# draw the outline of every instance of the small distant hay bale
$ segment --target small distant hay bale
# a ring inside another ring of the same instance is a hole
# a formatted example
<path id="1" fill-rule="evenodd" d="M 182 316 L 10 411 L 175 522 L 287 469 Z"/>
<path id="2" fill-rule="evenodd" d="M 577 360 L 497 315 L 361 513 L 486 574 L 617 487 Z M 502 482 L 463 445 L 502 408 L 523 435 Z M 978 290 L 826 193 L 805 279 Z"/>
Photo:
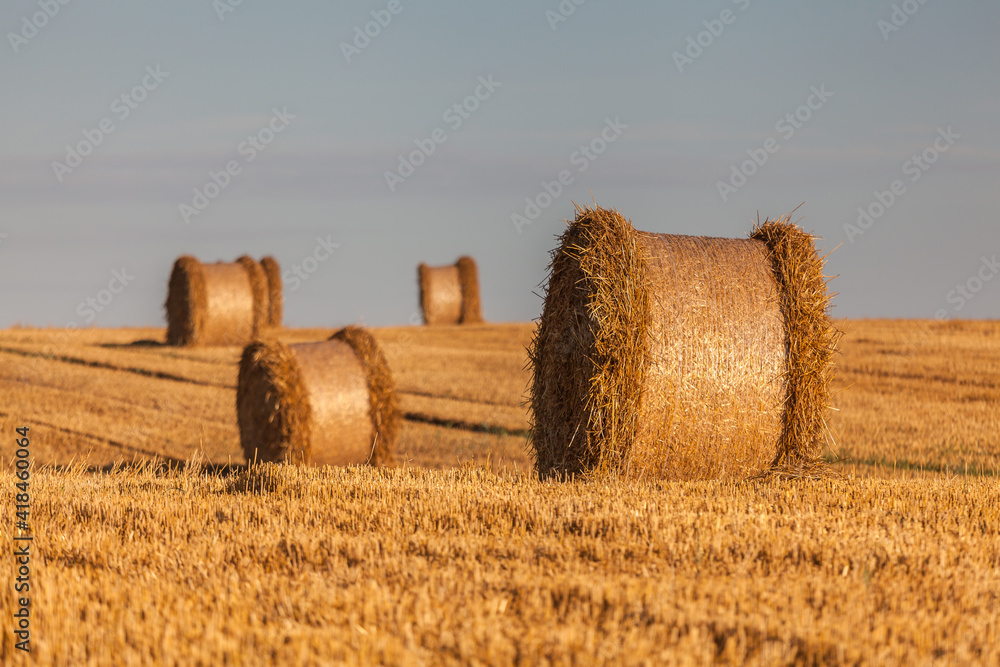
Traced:
<path id="1" fill-rule="evenodd" d="M 192 256 L 183 256 L 176 260 L 171 273 L 165 306 L 168 324 L 167 333 L 167 344 L 182 346 L 241 345 L 256 337 L 266 321 L 268 309 L 267 278 L 261 266 L 251 258 L 244 256 L 232 263 L 204 264 Z"/>
<path id="2" fill-rule="evenodd" d="M 244 349 L 240 365 L 237 393 L 237 411 L 242 449 L 248 461 L 281 461 L 319 465 L 391 465 L 400 422 L 395 385 L 386 359 L 371 334 L 359 327 L 348 327 L 335 333 L 328 341 L 288 345 L 277 341 L 255 341 Z"/>
<path id="3" fill-rule="evenodd" d="M 266 256 L 259 262 L 266 275 L 269 309 L 267 323 L 269 327 L 281 327 L 283 322 L 283 283 L 279 264 L 273 256 Z"/>
<path id="4" fill-rule="evenodd" d="M 536 469 L 541 476 L 604 475 L 673 480 L 746 478 L 765 471 L 816 459 L 823 442 L 837 332 L 828 315 L 829 293 L 812 237 L 785 219 L 760 224 L 746 240 L 641 233 L 614 210 L 582 208 L 554 252 L 541 322 L 529 352 L 533 373 L 530 397 Z"/>
<path id="5" fill-rule="evenodd" d="M 421 307 L 425 323 L 429 325 L 446 325 L 483 323 L 477 264 L 474 259 L 464 255 L 454 265 L 434 267 L 421 263 L 418 267 Z"/>

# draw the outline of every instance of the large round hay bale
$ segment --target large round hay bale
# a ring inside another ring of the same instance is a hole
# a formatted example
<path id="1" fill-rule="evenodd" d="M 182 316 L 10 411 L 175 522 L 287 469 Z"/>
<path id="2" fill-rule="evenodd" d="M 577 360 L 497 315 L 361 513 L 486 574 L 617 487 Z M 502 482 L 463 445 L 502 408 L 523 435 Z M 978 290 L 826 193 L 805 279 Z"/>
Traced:
<path id="1" fill-rule="evenodd" d="M 272 256 L 265 256 L 260 262 L 267 279 L 267 285 L 269 309 L 267 323 L 271 327 L 281 327 L 283 322 L 283 284 L 279 262 Z"/>
<path id="2" fill-rule="evenodd" d="M 257 336 L 266 319 L 268 309 L 266 276 L 257 261 L 245 256 L 232 263 L 204 264 L 192 256 L 181 256 L 174 264 L 169 281 L 168 294 L 165 306 L 168 324 L 167 333 L 167 344 L 184 346 L 205 345 L 241 345 Z"/>
<path id="3" fill-rule="evenodd" d="M 479 323 L 483 322 L 478 275 L 478 268 L 474 259 L 464 255 L 454 265 L 434 267 L 421 263 L 418 268 L 421 307 L 425 323 L 429 325 L 446 325 Z"/>
<path id="4" fill-rule="evenodd" d="M 386 359 L 372 336 L 360 327 L 346 327 L 324 342 L 287 345 L 277 341 L 256 341 L 245 347 L 240 364 L 237 394 L 237 411 L 242 449 L 248 461 L 283 461 L 321 465 L 390 464 L 400 421 L 394 382 Z"/>
<path id="5" fill-rule="evenodd" d="M 823 439 L 837 333 L 828 315 L 829 294 L 812 237 L 785 219 L 760 224 L 747 240 L 641 233 L 615 211 L 583 208 L 566 231 L 553 255 L 543 314 L 530 353 L 533 375 L 530 400 L 533 413 L 532 438 L 537 470 L 543 477 L 588 474 L 664 479 L 738 479 L 815 458 Z"/>

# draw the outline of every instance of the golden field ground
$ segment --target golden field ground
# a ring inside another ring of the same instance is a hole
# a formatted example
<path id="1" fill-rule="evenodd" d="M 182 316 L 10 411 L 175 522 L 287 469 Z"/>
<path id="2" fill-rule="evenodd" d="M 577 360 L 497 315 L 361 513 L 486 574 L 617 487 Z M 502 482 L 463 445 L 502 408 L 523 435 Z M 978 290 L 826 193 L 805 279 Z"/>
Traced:
<path id="1" fill-rule="evenodd" d="M 28 329 L 0 331 L 0 457 L 0 551 L 12 553 L 15 427 L 28 425 L 32 442 L 32 663 L 371 664 L 647 663 L 652 664 L 1000 664 L 1000 322 L 845 321 L 828 452 L 838 478 L 715 483 L 540 482 L 531 477 L 523 396 L 528 379 L 525 351 L 533 325 L 492 325 L 445 329 L 400 328 L 375 330 L 394 371 L 406 419 L 398 448 L 399 470 L 243 467 L 234 408 L 238 349 L 184 350 L 162 346 L 163 329 L 64 332 Z M 26 663 L 11 634 L 13 558 L 0 558 L 0 663 Z M 322 340 L 333 330 L 293 330 L 280 334 L 285 341 Z M 166 461 L 174 471 L 149 463 L 143 469 L 101 470 L 119 461 Z"/>

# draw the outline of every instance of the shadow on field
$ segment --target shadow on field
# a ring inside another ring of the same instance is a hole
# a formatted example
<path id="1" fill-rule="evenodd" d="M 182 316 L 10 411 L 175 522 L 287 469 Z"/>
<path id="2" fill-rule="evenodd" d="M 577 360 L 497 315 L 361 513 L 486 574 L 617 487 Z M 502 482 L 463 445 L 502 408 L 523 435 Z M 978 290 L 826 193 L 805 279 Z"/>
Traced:
<path id="1" fill-rule="evenodd" d="M 101 343 L 95 346 L 108 349 L 126 349 L 138 347 L 167 347 L 167 342 L 150 339 L 142 339 L 126 343 Z"/>

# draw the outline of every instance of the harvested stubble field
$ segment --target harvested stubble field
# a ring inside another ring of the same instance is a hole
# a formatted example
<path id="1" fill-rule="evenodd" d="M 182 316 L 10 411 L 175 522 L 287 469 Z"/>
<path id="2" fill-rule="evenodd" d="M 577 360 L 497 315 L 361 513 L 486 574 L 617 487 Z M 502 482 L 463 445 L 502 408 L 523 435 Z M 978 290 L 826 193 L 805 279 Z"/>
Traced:
<path id="1" fill-rule="evenodd" d="M 15 483 L 10 467 L 15 427 L 28 425 L 36 459 L 32 479 L 32 663 L 371 664 L 471 663 L 846 664 L 999 664 L 1000 650 L 1000 323 L 844 321 L 829 457 L 841 479 L 761 479 L 740 484 L 537 482 L 525 443 L 525 347 L 534 332 L 532 324 L 375 330 L 395 373 L 406 418 L 397 454 L 402 469 L 298 469 L 271 465 L 247 469 L 241 464 L 234 405 L 238 349 L 187 350 L 162 346 L 163 329 L 74 332 L 19 330 L 0 331 L 0 424 L 7 435 L 0 481 L 0 551 L 11 553 Z M 14 590 L 3 583 L 0 662 L 18 664 L 9 619 Z M 333 330 L 291 330 L 281 336 L 287 342 L 322 340 Z M 103 470 L 116 461 L 149 461 L 155 457 L 173 466 Z M 0 580 L 13 581 L 13 558 L 0 559 Z"/>

